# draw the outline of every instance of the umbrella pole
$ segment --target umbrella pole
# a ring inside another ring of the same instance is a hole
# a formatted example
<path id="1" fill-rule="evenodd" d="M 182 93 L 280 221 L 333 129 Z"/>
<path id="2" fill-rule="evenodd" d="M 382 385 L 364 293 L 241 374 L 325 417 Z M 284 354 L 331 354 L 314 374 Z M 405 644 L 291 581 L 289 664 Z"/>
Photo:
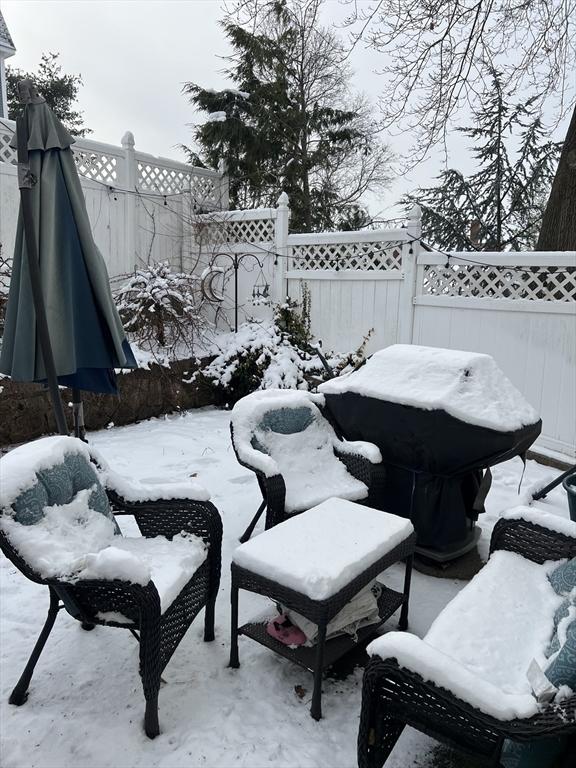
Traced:
<path id="1" fill-rule="evenodd" d="M 17 119 L 18 171 L 18 178 L 20 191 L 24 233 L 32 292 L 35 310 L 37 331 L 46 371 L 48 387 L 52 401 L 58 432 L 63 435 L 69 435 L 59 389 L 48 326 L 46 312 L 42 290 L 34 223 L 32 208 L 32 188 L 37 181 L 30 171 L 28 159 L 28 136 L 26 114 Z"/>
<path id="2" fill-rule="evenodd" d="M 84 419 L 84 414 L 81 390 L 74 388 L 72 390 L 73 407 L 74 429 L 75 437 L 87 442 L 85 435 L 86 433 Z"/>

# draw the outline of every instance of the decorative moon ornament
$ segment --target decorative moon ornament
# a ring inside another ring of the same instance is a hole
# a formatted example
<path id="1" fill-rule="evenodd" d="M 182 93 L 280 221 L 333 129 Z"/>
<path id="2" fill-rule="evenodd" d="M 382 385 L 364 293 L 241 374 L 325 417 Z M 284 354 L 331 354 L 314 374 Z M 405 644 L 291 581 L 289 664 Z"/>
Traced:
<path id="1" fill-rule="evenodd" d="M 225 268 L 214 266 L 208 266 L 201 274 L 201 291 L 204 298 L 211 303 L 222 303 L 225 298 L 222 287 L 219 292 L 214 286 L 214 279 L 224 276 Z"/>

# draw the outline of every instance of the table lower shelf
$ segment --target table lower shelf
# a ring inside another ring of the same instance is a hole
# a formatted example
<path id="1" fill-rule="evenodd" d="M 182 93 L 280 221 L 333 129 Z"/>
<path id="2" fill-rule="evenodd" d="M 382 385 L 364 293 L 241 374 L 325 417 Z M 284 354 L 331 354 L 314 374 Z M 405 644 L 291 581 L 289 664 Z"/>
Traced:
<path id="1" fill-rule="evenodd" d="M 375 633 L 376 629 L 391 616 L 402 604 L 404 598 L 403 594 L 384 586 L 378 601 L 380 621 L 360 629 L 357 634 L 357 640 L 348 635 L 341 635 L 326 641 L 324 651 L 323 669 L 328 668 L 344 655 L 357 646 L 367 642 Z M 266 621 L 248 623 L 239 628 L 239 634 L 247 636 L 313 673 L 316 665 L 316 646 L 311 647 L 303 646 L 292 648 L 280 642 L 268 634 L 266 630 Z"/>

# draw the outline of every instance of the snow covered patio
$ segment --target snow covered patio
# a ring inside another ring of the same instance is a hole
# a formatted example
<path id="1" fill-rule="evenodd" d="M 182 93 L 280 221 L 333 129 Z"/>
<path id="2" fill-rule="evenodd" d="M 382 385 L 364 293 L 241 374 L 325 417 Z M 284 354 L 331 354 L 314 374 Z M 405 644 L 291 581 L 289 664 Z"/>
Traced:
<path id="1" fill-rule="evenodd" d="M 128 633 L 100 627 L 86 633 L 63 611 L 38 665 L 26 706 L 18 708 L 7 705 L 8 695 L 28 657 L 47 607 L 47 591 L 29 582 L 3 557 L 1 563 L 2 614 L 0 649 L 2 670 L 0 713 L 3 736 L 2 765 L 13 767 L 108 766 L 207 766 L 211 768 L 234 766 L 335 766 L 346 768 L 355 765 L 362 669 L 357 669 L 344 680 L 328 678 L 324 685 L 325 718 L 317 723 L 309 717 L 312 675 L 254 643 L 241 638 L 241 669 L 228 670 L 229 632 L 229 569 L 233 550 L 261 499 L 254 475 L 237 464 L 228 435 L 230 412 L 206 409 L 91 434 L 90 441 L 119 473 L 150 483 L 195 477 L 208 489 L 224 520 L 222 579 L 216 615 L 216 642 L 203 644 L 201 617 L 193 624 L 164 673 L 160 699 L 161 737 L 148 741 L 141 727 L 142 701 L 136 642 Z M 487 500 L 487 513 L 479 520 L 483 530 L 479 553 L 487 557 L 490 531 L 503 511 L 529 499 L 531 486 L 543 484 L 559 472 L 529 461 L 518 497 L 522 463 L 517 459 L 494 468 L 494 483 Z M 421 637 L 447 602 L 463 587 L 465 583 L 414 574 L 410 607 L 410 630 Z M 416 731 L 406 730 L 387 764 L 390 768 L 433 767 L 434 742 Z M 567 517 L 566 493 L 560 486 L 535 507 Z M 248 618 L 266 607 L 266 600 L 244 592 L 240 619 Z M 390 586 L 400 588 L 403 568 L 399 565 L 388 571 Z"/>

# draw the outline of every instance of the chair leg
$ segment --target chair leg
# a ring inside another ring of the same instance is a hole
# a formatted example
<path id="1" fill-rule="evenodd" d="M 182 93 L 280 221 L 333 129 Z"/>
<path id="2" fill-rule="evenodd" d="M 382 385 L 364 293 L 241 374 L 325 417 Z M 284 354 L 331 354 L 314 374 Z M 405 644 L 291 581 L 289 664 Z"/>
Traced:
<path id="1" fill-rule="evenodd" d="M 158 691 L 156 691 L 154 695 L 146 696 L 145 724 L 145 732 L 149 739 L 153 739 L 157 737 L 160 732 L 158 714 Z"/>
<path id="2" fill-rule="evenodd" d="M 232 580 L 231 593 L 231 641 L 229 667 L 234 668 L 239 668 L 240 665 L 238 651 L 238 608 L 239 590 L 235 583 Z"/>
<path id="3" fill-rule="evenodd" d="M 326 639 L 326 633 L 327 627 L 326 622 L 318 625 L 317 645 L 314 675 L 314 687 L 311 708 L 311 716 L 316 720 L 320 720 L 322 717 L 321 702 L 324 652 L 324 648 Z"/>
<path id="4" fill-rule="evenodd" d="M 141 672 L 144 694 L 146 703 L 144 725 L 146 735 L 151 739 L 159 735 L 160 731 L 158 715 L 158 699 L 161 680 L 160 659 L 158 654 L 153 652 L 149 654 L 147 659 L 148 663 L 141 667 Z M 142 643 L 140 645 L 142 660 L 142 653 L 146 659 L 146 642 Z"/>
<path id="5" fill-rule="evenodd" d="M 204 642 L 210 642 L 214 640 L 215 636 L 214 628 L 215 620 L 215 606 L 216 596 L 208 601 L 205 607 L 204 637 Z"/>
<path id="6" fill-rule="evenodd" d="M 409 602 L 411 579 L 413 560 L 413 555 L 406 558 L 405 566 L 405 570 L 404 591 L 403 589 L 404 599 L 402 605 L 399 623 L 399 631 L 406 631 L 408 627 L 408 618 Z"/>
<path id="7" fill-rule="evenodd" d="M 17 684 L 10 695 L 9 702 L 11 704 L 19 706 L 25 703 L 28 697 L 28 688 L 36 665 L 55 622 L 59 609 L 59 599 L 55 591 L 49 586 L 50 596 L 50 604 L 46 621 L 36 643 L 26 666 Z"/>
<path id="8" fill-rule="evenodd" d="M 253 532 L 255 527 L 264 511 L 266 507 L 266 501 L 264 498 L 255 515 L 243 534 L 239 539 L 240 543 L 244 543 L 249 540 Z"/>
<path id="9" fill-rule="evenodd" d="M 377 681 L 365 671 L 363 681 L 360 720 L 357 745 L 358 749 L 358 768 L 380 768 L 384 766 L 405 727 L 405 723 L 395 717 L 393 712 L 380 700 L 380 693 Z"/>

